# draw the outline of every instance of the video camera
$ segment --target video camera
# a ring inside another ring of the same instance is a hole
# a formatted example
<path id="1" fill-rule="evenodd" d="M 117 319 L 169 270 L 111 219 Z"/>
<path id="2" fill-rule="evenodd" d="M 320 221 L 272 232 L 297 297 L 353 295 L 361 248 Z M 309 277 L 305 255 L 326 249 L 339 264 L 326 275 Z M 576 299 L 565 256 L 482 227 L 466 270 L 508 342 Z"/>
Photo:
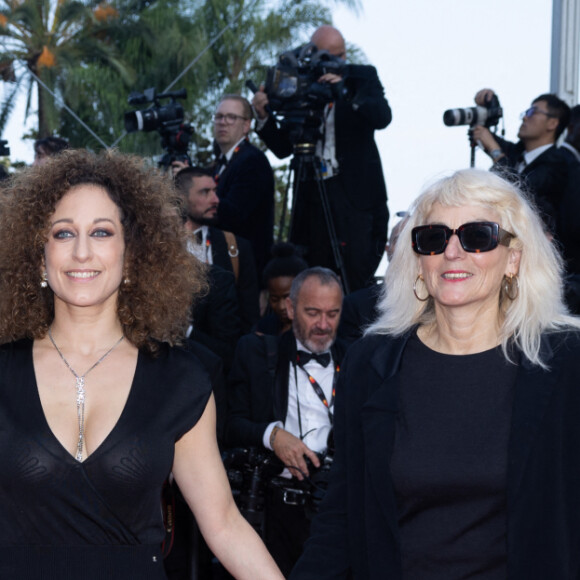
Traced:
<path id="1" fill-rule="evenodd" d="M 278 58 L 278 63 L 268 69 L 264 91 L 268 97 L 269 105 L 273 112 L 280 113 L 284 118 L 281 124 L 289 129 L 290 139 L 293 144 L 302 142 L 315 143 L 320 136 L 320 128 L 323 122 L 324 107 L 331 102 L 343 98 L 347 92 L 343 81 L 336 83 L 322 83 L 317 80 L 324 74 L 331 73 L 344 77 L 348 68 L 344 60 L 324 50 L 320 50 L 311 42 L 295 49 L 282 53 Z"/>
<path id="2" fill-rule="evenodd" d="M 143 93 L 133 92 L 128 96 L 128 104 L 135 106 L 148 103 L 154 103 L 150 108 L 126 112 L 124 116 L 126 132 L 130 133 L 139 131 L 148 132 L 156 130 L 161 135 L 161 146 L 167 152 L 159 162 L 159 166 L 168 168 L 173 161 L 187 161 L 191 166 L 191 161 L 187 152 L 193 131 L 193 126 L 184 123 L 184 109 L 177 99 L 185 99 L 187 94 L 185 89 L 156 95 L 156 88 L 148 88 Z M 168 104 L 160 105 L 160 99 L 172 99 Z"/>
<path id="3" fill-rule="evenodd" d="M 488 128 L 496 126 L 503 115 L 503 111 L 498 99 L 497 95 L 493 95 L 489 101 L 485 106 L 479 106 L 463 108 L 450 109 L 445 111 L 443 115 L 443 121 L 446 126 L 451 126 L 470 125 L 472 128 L 478 125 L 487 127 Z"/>

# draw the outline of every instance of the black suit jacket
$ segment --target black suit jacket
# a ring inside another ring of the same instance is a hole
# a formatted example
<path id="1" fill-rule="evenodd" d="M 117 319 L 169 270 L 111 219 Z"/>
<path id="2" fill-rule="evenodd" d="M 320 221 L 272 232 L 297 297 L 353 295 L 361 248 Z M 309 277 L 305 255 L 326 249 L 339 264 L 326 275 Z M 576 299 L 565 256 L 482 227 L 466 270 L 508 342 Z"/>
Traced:
<path id="1" fill-rule="evenodd" d="M 248 446 L 262 447 L 262 437 L 268 425 L 274 421 L 285 421 L 288 403 L 289 364 L 296 359 L 296 338 L 291 330 L 278 337 L 252 334 L 242 337 L 238 343 L 228 384 L 228 400 L 229 412 L 226 431 L 226 441 L 231 447 Z M 340 363 L 344 354 L 344 346 L 336 341 L 331 350 L 334 361 Z"/>
<path id="2" fill-rule="evenodd" d="M 383 288 L 383 284 L 377 284 L 356 291 L 344 297 L 343 304 L 338 332 L 338 336 L 350 345 L 355 341 L 362 337 L 365 328 L 373 322 L 377 316 L 376 308 Z"/>
<path id="3" fill-rule="evenodd" d="M 218 179 L 217 195 L 220 199 L 218 211 L 219 228 L 229 231 L 250 241 L 256 263 L 256 269 L 259 277 L 270 256 L 270 250 L 273 240 L 274 206 L 274 176 L 270 165 L 264 153 L 246 140 L 241 143 L 237 152 L 232 157 Z"/>
<path id="4" fill-rule="evenodd" d="M 557 226 L 557 238 L 561 245 L 566 264 L 567 270 L 570 274 L 580 274 L 580 163 L 571 151 L 561 146 L 560 150 L 568 165 L 568 174 L 566 186 L 563 194 L 559 210 L 559 220 Z"/>
<path id="5" fill-rule="evenodd" d="M 195 303 L 192 314 L 193 328 L 189 338 L 202 344 L 220 357 L 224 365 L 224 372 L 228 373 L 231 366 L 235 345 L 241 334 L 237 299 L 233 274 L 215 265 L 210 265 L 208 276 L 209 287 L 208 293 Z"/>
<path id="6" fill-rule="evenodd" d="M 242 334 L 248 333 L 259 318 L 259 287 L 255 262 L 251 245 L 248 240 L 235 235 L 238 252 L 239 275 L 236 284 L 236 288 L 239 308 L 239 312 Z M 210 240 L 213 263 L 226 270 L 233 273 L 233 268 L 226 239 L 224 233 L 221 229 L 209 226 L 208 235 Z"/>
<path id="7" fill-rule="evenodd" d="M 337 389 L 335 424 L 336 452 L 330 484 L 304 553 L 291 575 L 291 580 L 335 580 L 351 578 L 358 580 L 401 580 L 401 558 L 399 544 L 397 505 L 389 468 L 396 428 L 399 385 L 398 372 L 401 358 L 408 336 L 396 338 L 373 334 L 364 338 L 351 347 L 344 363 Z M 541 348 L 552 370 L 543 370 L 524 361 L 519 364 L 516 382 L 508 452 L 507 499 L 507 530 L 508 576 L 510 580 L 580 580 L 580 375 L 580 336 L 577 331 L 543 337 Z"/>
<path id="8" fill-rule="evenodd" d="M 538 207 L 546 224 L 552 233 L 556 233 L 559 219 L 559 209 L 567 185 L 568 173 L 568 164 L 565 156 L 560 149 L 554 145 L 536 158 L 533 162 L 526 166 L 519 176 L 523 181 L 524 189 L 528 190 Z M 495 137 L 505 155 L 493 166 L 493 170 L 511 180 L 518 179 L 517 168 L 520 157 L 524 151 L 523 142 L 513 143 Z"/>

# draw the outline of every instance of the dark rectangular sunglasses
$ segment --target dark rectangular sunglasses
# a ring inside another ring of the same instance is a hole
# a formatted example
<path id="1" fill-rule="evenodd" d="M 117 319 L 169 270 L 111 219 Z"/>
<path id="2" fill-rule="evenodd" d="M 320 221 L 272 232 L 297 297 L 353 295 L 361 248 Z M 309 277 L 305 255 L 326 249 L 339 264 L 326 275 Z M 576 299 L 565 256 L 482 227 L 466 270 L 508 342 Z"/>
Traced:
<path id="1" fill-rule="evenodd" d="M 464 251 L 472 253 L 488 252 L 494 249 L 500 244 L 509 247 L 510 240 L 514 235 L 501 228 L 496 222 L 468 222 L 454 230 L 444 225 L 439 224 L 419 226 L 412 229 L 412 247 L 415 252 L 422 255 L 435 255 L 443 253 L 452 235 L 456 234 Z"/>

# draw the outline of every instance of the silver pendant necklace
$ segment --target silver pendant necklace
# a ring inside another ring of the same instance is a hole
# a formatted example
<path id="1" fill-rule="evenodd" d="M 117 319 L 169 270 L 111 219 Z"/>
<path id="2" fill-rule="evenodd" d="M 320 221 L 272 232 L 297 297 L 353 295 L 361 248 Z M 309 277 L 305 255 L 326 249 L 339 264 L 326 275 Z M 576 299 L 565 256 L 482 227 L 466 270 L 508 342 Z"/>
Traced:
<path id="1" fill-rule="evenodd" d="M 79 435 L 77 445 L 76 460 L 81 462 L 84 444 L 85 394 L 85 377 L 107 357 L 120 344 L 124 337 L 124 335 L 83 374 L 79 375 L 72 367 L 66 359 L 54 341 L 50 327 L 49 326 L 48 335 L 50 340 L 64 363 L 74 376 L 76 380 L 76 404 L 79 429 Z"/>

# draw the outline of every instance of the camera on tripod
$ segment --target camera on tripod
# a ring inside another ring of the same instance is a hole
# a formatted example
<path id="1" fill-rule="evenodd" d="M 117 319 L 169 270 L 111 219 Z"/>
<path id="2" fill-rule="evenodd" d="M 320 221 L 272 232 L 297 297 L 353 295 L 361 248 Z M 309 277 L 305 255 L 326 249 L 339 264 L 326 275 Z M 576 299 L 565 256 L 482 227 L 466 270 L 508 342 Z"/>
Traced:
<path id="1" fill-rule="evenodd" d="M 503 115 L 503 111 L 498 99 L 497 95 L 493 95 L 484 106 L 479 106 L 463 108 L 458 108 L 446 110 L 443 115 L 443 121 L 446 126 L 452 126 L 469 125 L 473 127 L 480 125 L 488 128 L 496 126 L 499 122 Z"/>
<path id="2" fill-rule="evenodd" d="M 347 94 L 343 80 L 337 83 L 329 83 L 319 82 L 318 79 L 325 74 L 330 73 L 345 77 L 347 66 L 344 60 L 324 50 L 319 50 L 312 42 L 283 53 L 278 57 L 278 63 L 268 69 L 264 92 L 268 95 L 269 105 L 273 112 L 283 115 L 281 125 L 288 129 L 292 144 L 305 143 L 312 144 L 317 142 L 320 137 L 320 128 L 323 122 L 325 105 L 342 98 Z"/>
<path id="3" fill-rule="evenodd" d="M 156 88 L 147 88 L 143 93 L 133 92 L 128 96 L 128 104 L 135 106 L 150 103 L 154 104 L 146 109 L 126 112 L 124 116 L 125 128 L 128 133 L 140 131 L 146 132 L 157 131 L 161 138 L 161 147 L 167 151 L 158 164 L 165 168 L 169 167 L 173 161 L 187 161 L 191 166 L 191 161 L 188 154 L 188 149 L 194 127 L 184 122 L 184 109 L 177 99 L 185 99 L 187 94 L 185 89 L 156 95 Z M 160 99 L 170 99 L 170 102 L 162 105 Z"/>
<path id="4" fill-rule="evenodd" d="M 343 77 L 346 69 L 346 64 L 344 60 L 331 54 L 325 50 L 319 50 L 312 42 L 295 49 L 283 53 L 279 56 L 277 65 L 268 68 L 265 89 L 271 108 L 275 111 L 281 112 L 312 108 L 323 108 L 327 104 L 341 97 L 343 89 L 343 83 L 319 83 L 318 79 L 329 72 Z"/>

